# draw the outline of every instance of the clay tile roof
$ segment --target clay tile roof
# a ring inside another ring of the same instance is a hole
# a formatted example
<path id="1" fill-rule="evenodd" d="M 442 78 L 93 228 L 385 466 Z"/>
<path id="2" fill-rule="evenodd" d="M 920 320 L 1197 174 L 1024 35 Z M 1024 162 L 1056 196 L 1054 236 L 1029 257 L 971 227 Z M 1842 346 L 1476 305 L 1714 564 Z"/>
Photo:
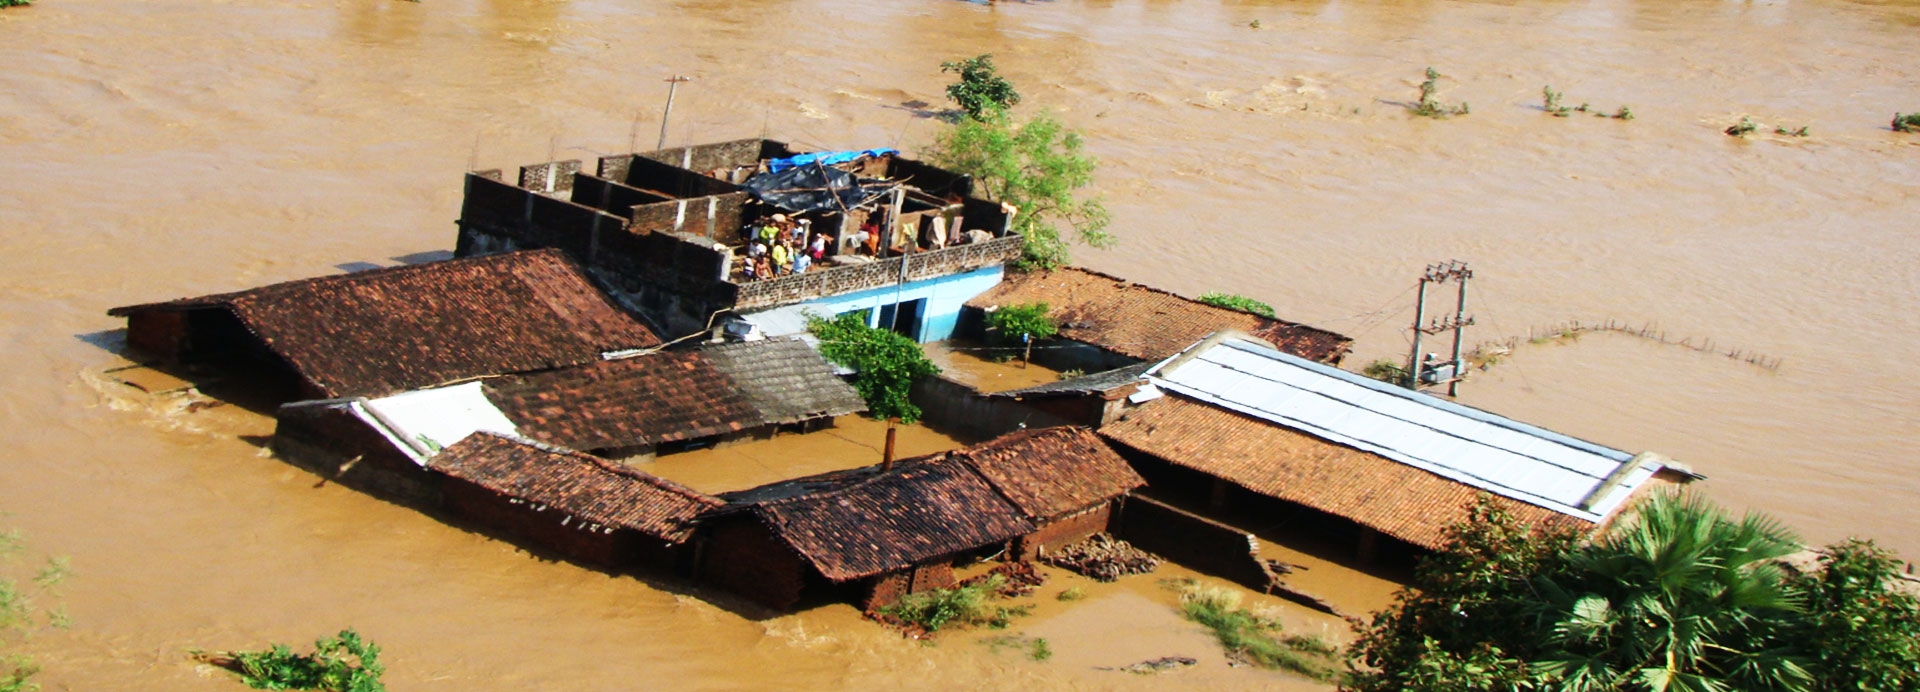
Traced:
<path id="1" fill-rule="evenodd" d="M 663 352 L 548 371 L 494 378 L 484 383 L 486 395 L 514 423 L 523 435 L 551 444 L 579 450 L 614 449 L 686 440 L 756 427 L 766 422 L 740 389 L 701 352 Z"/>
<path id="2" fill-rule="evenodd" d="M 833 367 L 812 348 L 799 339 L 770 339 L 708 346 L 700 349 L 716 367 L 732 379 L 746 397 L 768 422 L 784 424 L 824 416 L 836 416 L 865 411 L 867 405 L 853 387 L 833 373 Z"/>
<path id="3" fill-rule="evenodd" d="M 842 582 L 897 570 L 934 558 L 993 545 L 1035 530 L 1021 513 L 966 464 L 932 460 L 899 465 L 889 472 L 873 474 L 835 489 L 762 502 L 752 507 L 769 528 L 831 581 Z"/>
<path id="4" fill-rule="evenodd" d="M 1046 272 L 1009 273 L 1001 284 L 965 303 L 974 308 L 1041 302 L 1049 306 L 1051 315 L 1061 326 L 1059 336 L 1101 347 L 1132 359 L 1155 361 L 1169 357 L 1218 330 L 1234 329 L 1252 334 L 1287 352 L 1315 361 L 1336 363 L 1350 350 L 1352 339 L 1335 332 L 1215 306 L 1083 268 L 1066 267 Z"/>
<path id="5" fill-rule="evenodd" d="M 556 250 L 539 250 L 481 256 L 292 281 L 240 292 L 112 309 L 108 314 L 121 317 L 144 311 L 228 309 L 264 344 L 328 397 L 375 396 L 479 376 L 554 367 L 597 360 L 602 352 L 659 345 L 659 338 L 608 300 L 573 262 Z"/>
<path id="6" fill-rule="evenodd" d="M 1015 432 L 977 445 L 950 452 L 949 457 L 969 464 L 1032 520 L 1041 521 L 1080 511 L 1118 497 L 1147 483 L 1097 435 L 1082 427 L 1056 427 Z"/>
<path id="7" fill-rule="evenodd" d="M 1442 545 L 1444 528 L 1467 518 L 1470 506 L 1482 490 L 1423 470 L 1231 411 L 1169 395 L 1133 410 L 1098 433 L 1114 442 L 1172 463 L 1232 482 L 1255 493 L 1292 502 L 1349 519 L 1406 542 L 1431 549 Z M 1548 509 L 1496 496 L 1494 500 L 1522 521 L 1538 527 L 1563 526 L 1583 531 L 1594 529 L 1593 523 Z"/>
<path id="8" fill-rule="evenodd" d="M 636 531 L 676 543 L 687 541 L 694 529 L 693 518 L 724 504 L 719 500 L 673 482 L 625 466 L 583 454 L 539 446 L 484 432 L 471 435 L 429 459 L 429 468 L 509 497 L 540 503 L 592 523 Z"/>

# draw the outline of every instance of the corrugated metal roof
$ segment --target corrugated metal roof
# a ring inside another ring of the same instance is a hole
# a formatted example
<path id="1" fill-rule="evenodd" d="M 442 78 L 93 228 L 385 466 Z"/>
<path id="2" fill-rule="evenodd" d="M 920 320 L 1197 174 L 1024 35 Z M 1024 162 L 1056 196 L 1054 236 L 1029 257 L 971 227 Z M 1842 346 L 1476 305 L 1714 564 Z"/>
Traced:
<path id="1" fill-rule="evenodd" d="M 1249 337 L 1220 334 L 1155 367 L 1149 374 L 1156 384 L 1174 392 L 1419 468 L 1499 495 L 1590 521 L 1601 521 L 1663 466 L 1655 459 L 1645 459 L 1480 410 L 1411 391 L 1290 355 Z"/>

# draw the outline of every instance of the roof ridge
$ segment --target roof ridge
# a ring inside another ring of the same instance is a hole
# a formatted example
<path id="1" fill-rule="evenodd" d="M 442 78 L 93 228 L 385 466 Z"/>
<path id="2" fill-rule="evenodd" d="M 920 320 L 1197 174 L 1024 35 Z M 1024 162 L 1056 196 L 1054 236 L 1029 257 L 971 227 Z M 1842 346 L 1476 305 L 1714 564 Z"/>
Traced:
<path id="1" fill-rule="evenodd" d="M 1260 314 L 1246 309 L 1225 307 L 1203 301 L 1198 298 L 1185 296 L 1173 291 L 1153 286 L 1117 276 L 1075 265 L 1067 265 L 1053 271 L 1072 270 L 1121 283 L 1123 287 L 1136 288 L 1172 297 L 1211 309 L 1233 313 L 1244 314 L 1286 326 L 1313 329 L 1345 338 L 1342 334 L 1308 324 Z"/>
<path id="2" fill-rule="evenodd" d="M 518 261 L 549 257 L 555 257 L 575 270 L 580 271 L 579 265 L 557 248 L 537 248 L 446 259 L 426 262 L 290 279 L 244 289 L 115 307 L 108 311 L 109 316 L 124 316 L 131 311 L 177 305 L 183 308 L 204 307 L 235 303 L 258 296 L 277 295 L 299 287 L 344 283 L 356 283 L 393 275 L 436 270 L 455 265 L 467 265 L 496 262 Z"/>

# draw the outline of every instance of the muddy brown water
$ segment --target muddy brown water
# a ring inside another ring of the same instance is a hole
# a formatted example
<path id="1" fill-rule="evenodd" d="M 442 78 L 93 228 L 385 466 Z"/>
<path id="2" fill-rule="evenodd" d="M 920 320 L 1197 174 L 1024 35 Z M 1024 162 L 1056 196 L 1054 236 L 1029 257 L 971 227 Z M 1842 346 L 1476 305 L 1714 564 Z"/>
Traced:
<path id="1" fill-rule="evenodd" d="M 1264 298 L 1287 316 L 1358 336 L 1357 362 L 1404 352 L 1412 279 L 1428 261 L 1471 260 L 1476 338 L 1500 338 L 1565 319 L 1619 319 L 1783 358 L 1779 373 L 1628 337 L 1594 335 L 1571 344 L 1528 346 L 1465 388 L 1466 401 L 1612 445 L 1670 453 L 1711 476 L 1710 492 L 1733 507 L 1764 507 L 1820 542 L 1857 532 L 1920 555 L 1919 443 L 1919 295 L 1920 138 L 1887 131 L 1894 110 L 1920 110 L 1920 6 L 1912 2 L 1079 1 L 988 6 L 938 0 L 805 2 L 472 0 L 192 3 L 167 0 L 46 0 L 0 14 L 0 319 L 0 508 L 40 546 L 72 556 L 78 574 L 64 598 L 79 626 L 35 640 L 50 689 L 238 689 L 185 662 L 183 650 L 301 641 L 351 623 L 389 648 L 394 689 L 1248 688 L 1305 683 L 1222 665 L 1165 611 L 1173 599 L 1149 579 L 1022 623 L 1052 640 L 1058 660 L 1037 664 L 958 639 L 932 647 L 902 641 L 838 606 L 770 619 L 674 584 L 616 577 L 541 558 L 315 479 L 266 457 L 242 435 L 263 435 L 270 422 L 234 407 L 187 413 L 174 403 L 132 398 L 95 374 L 117 363 L 110 306 L 246 287 L 451 248 L 462 170 L 625 151 L 655 141 L 666 75 L 694 76 L 678 93 L 671 143 L 767 134 L 815 147 L 920 146 L 940 127 L 902 104 L 942 101 L 938 62 L 990 51 L 1033 108 L 1058 108 L 1098 156 L 1121 247 L 1079 255 L 1084 264 L 1187 294 L 1219 289 Z M 1450 121 L 1411 120 L 1401 109 L 1429 64 L 1443 73 L 1441 99 L 1471 102 L 1473 114 Z M 1136 656 L 1195 655 L 1214 664 L 1153 679 L 1093 670 L 1106 648 Z M 1551 119 L 1536 109 L 1543 84 L 1607 111 L 1630 104 L 1638 120 Z M 1745 114 L 1764 129 L 1744 141 L 1719 134 Z M 1766 134 L 1807 125 L 1811 138 Z"/>

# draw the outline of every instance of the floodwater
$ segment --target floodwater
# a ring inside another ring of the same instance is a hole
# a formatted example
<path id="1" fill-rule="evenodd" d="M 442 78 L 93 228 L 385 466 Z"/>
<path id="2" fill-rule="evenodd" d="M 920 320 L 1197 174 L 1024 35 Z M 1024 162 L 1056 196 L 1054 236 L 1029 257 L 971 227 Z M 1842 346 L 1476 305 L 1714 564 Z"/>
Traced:
<path id="1" fill-rule="evenodd" d="M 298 278 L 450 248 L 463 171 L 651 147 L 669 74 L 693 76 L 677 93 L 670 143 L 766 135 L 813 147 L 922 146 L 942 126 L 902 104 L 942 102 L 939 62 L 990 51 L 1033 108 L 1053 109 L 1087 136 L 1122 245 L 1079 254 L 1086 265 L 1187 294 L 1218 289 L 1265 299 L 1287 316 L 1357 336 L 1356 362 L 1404 353 L 1414 279 L 1429 261 L 1470 260 L 1472 339 L 1500 339 L 1566 320 L 1614 319 L 1782 359 L 1778 372 L 1618 334 L 1521 349 L 1463 389 L 1465 401 L 1629 450 L 1656 449 L 1694 464 L 1723 503 L 1768 510 L 1820 542 L 1858 533 L 1920 555 L 1920 383 L 1900 374 L 1920 360 L 1920 136 L 1888 132 L 1893 112 L 1920 110 L 1920 6 L 1911 1 L 1397 0 L 1083 0 L 985 5 L 943 0 L 738 1 L 470 0 L 196 3 L 173 0 L 45 0 L 0 17 L 0 303 L 0 508 L 41 547 L 72 556 L 77 573 L 64 598 L 78 626 L 36 639 L 49 689 L 238 689 L 187 662 L 182 652 L 300 641 L 352 624 L 388 648 L 395 690 L 1271 688 L 1280 675 L 1222 668 L 1142 678 L 1091 669 L 1099 646 L 1193 654 L 1150 578 L 1075 607 L 1045 610 L 1019 626 L 1047 633 L 1059 658 L 1040 664 L 957 639 L 930 647 L 903 641 L 838 606 L 773 619 L 671 582 L 652 583 L 551 562 L 316 479 L 262 455 L 254 442 L 271 424 L 236 406 L 187 413 L 183 403 L 131 398 L 96 373 L 119 363 L 107 307 Z M 1410 119 L 1403 109 L 1428 65 L 1442 72 L 1440 99 L 1471 102 L 1472 115 L 1445 121 Z M 1628 104 L 1638 119 L 1550 118 L 1536 107 L 1545 84 L 1607 112 Z M 1763 130 L 1743 140 L 1719 132 L 1746 114 Z M 1098 615 L 1136 613 L 1138 628 Z M 1770 134 L 1806 125 L 1810 138 Z"/>

